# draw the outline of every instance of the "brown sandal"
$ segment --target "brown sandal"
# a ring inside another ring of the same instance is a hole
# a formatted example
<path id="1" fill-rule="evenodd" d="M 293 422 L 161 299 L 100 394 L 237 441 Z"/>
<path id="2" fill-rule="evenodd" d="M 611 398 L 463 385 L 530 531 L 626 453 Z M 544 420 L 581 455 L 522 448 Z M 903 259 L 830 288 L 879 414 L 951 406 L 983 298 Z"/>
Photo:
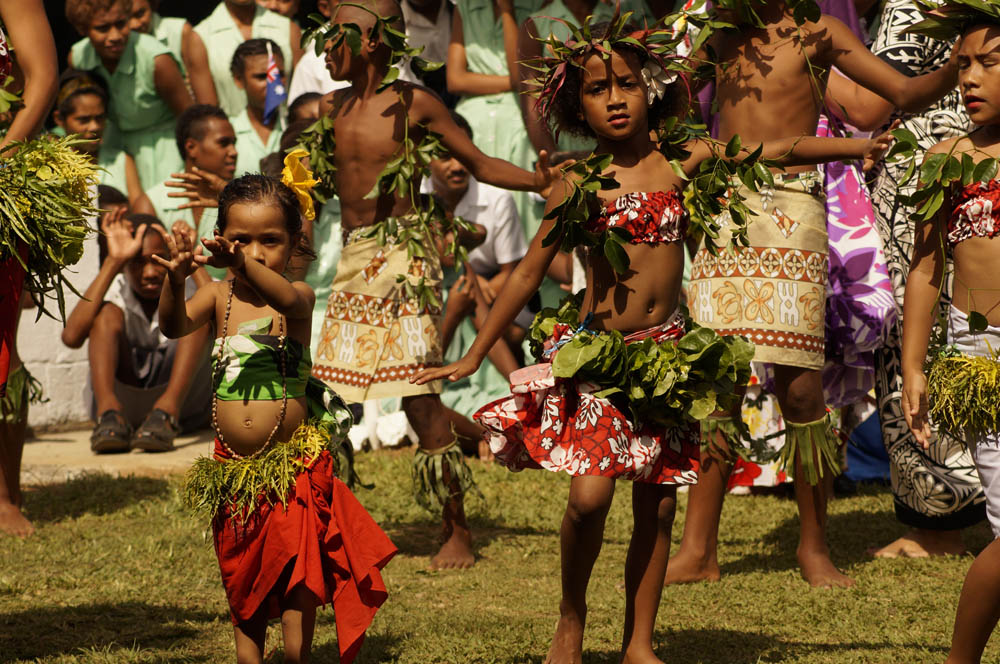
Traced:
<path id="1" fill-rule="evenodd" d="M 174 440 L 180 429 L 175 418 L 162 409 L 154 408 L 146 417 L 132 439 L 132 448 L 151 452 L 162 452 L 174 450 Z"/>
<path id="2" fill-rule="evenodd" d="M 109 409 L 101 414 L 90 438 L 92 451 L 96 453 L 116 453 L 129 451 L 132 434 L 132 427 L 126 418 L 117 410 Z"/>

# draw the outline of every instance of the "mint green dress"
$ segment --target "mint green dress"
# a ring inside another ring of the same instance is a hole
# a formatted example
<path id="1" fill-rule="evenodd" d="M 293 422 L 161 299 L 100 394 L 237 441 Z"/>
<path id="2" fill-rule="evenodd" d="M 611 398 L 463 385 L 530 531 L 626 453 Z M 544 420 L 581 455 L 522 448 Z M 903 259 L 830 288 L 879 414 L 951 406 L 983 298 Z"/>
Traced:
<path id="1" fill-rule="evenodd" d="M 232 57 L 237 47 L 245 41 L 242 34 L 227 10 L 224 2 L 220 2 L 214 11 L 193 29 L 203 40 L 207 48 L 210 68 L 219 101 L 219 106 L 232 118 L 244 110 L 247 102 L 245 93 L 237 87 L 230 71 Z M 284 65 L 284 79 L 287 86 L 290 82 L 292 51 L 290 40 L 291 26 L 290 19 L 258 6 L 252 24 L 252 38 L 266 38 L 275 42 L 281 49 Z"/>
<path id="2" fill-rule="evenodd" d="M 182 51 L 183 29 L 188 20 L 177 17 L 164 17 L 153 11 L 151 22 L 152 36 L 166 46 L 179 63 L 182 75 L 186 75 L 186 70 L 183 62 Z"/>
<path id="3" fill-rule="evenodd" d="M 515 93 L 507 92 L 497 94 L 463 97 L 454 109 L 468 121 L 473 131 L 473 141 L 480 150 L 490 156 L 506 160 L 525 169 L 533 170 L 537 155 L 528 138 Z M 508 71 L 504 49 L 502 25 L 494 16 L 493 3 L 483 0 L 457 0 L 456 6 L 461 15 L 468 71 L 481 74 L 508 76 Z M 544 205 L 528 192 L 512 192 L 527 237 L 532 238 L 540 225 Z M 540 5 L 536 0 L 515 0 L 515 17 L 519 25 Z"/>
<path id="4" fill-rule="evenodd" d="M 157 92 L 154 80 L 154 59 L 163 54 L 172 55 L 167 47 L 150 35 L 132 32 L 114 73 L 107 70 L 97 54 L 89 39 L 80 40 L 72 46 L 72 61 L 75 68 L 94 72 L 105 80 L 110 91 L 108 118 L 118 131 L 123 148 L 134 158 L 144 191 L 169 178 L 170 174 L 183 169 L 183 163 L 177 148 L 174 134 L 175 116 L 170 108 Z"/>
<path id="5" fill-rule="evenodd" d="M 149 198 L 158 219 L 163 222 L 164 226 L 168 229 L 177 221 L 184 221 L 197 231 L 197 244 L 201 247 L 201 239 L 214 237 L 214 231 L 218 217 L 218 208 L 203 208 L 200 221 L 196 223 L 192 209 L 188 208 L 182 209 L 178 207 L 187 202 L 186 198 L 168 197 L 169 193 L 182 191 L 183 190 L 167 186 L 165 180 L 152 187 L 145 190 L 145 194 Z M 212 267 L 205 267 L 213 279 L 220 280 L 225 277 L 226 270 Z"/>
<path id="6" fill-rule="evenodd" d="M 341 219 L 341 210 L 339 198 L 333 197 L 320 208 L 313 227 L 313 247 L 316 257 L 310 264 L 304 280 L 314 291 L 316 296 L 312 318 L 311 339 L 311 348 L 318 348 L 326 310 L 343 245 Z"/>
<path id="7" fill-rule="evenodd" d="M 284 113 L 279 111 L 278 117 L 266 143 L 262 140 L 249 119 L 249 112 L 245 107 L 242 113 L 229 117 L 236 137 L 235 147 L 237 154 L 235 177 L 239 177 L 248 173 L 257 173 L 261 171 L 260 160 L 271 153 L 279 151 L 282 133 L 284 132 L 286 124 Z"/>

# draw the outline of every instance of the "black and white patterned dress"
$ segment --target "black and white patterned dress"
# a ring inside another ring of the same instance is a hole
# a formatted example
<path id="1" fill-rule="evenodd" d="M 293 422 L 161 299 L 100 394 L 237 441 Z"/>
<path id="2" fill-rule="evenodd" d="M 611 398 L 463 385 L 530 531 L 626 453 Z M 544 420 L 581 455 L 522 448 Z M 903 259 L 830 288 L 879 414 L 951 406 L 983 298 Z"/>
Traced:
<path id="1" fill-rule="evenodd" d="M 899 187 L 896 182 L 902 177 L 906 165 L 884 165 L 875 177 L 872 194 L 877 227 L 882 239 L 900 321 L 891 333 L 886 346 L 875 354 L 876 390 L 883 438 L 890 459 L 892 488 L 897 519 L 910 527 L 938 530 L 959 529 L 985 519 L 985 502 L 978 475 L 970 455 L 959 442 L 949 436 L 940 436 L 926 451 L 916 442 L 905 421 L 901 408 L 901 327 L 904 289 L 914 242 L 913 225 L 908 219 L 909 211 L 898 198 L 912 192 L 913 186 Z M 944 65 L 950 56 L 951 44 L 902 31 L 923 18 L 910 0 L 887 0 L 883 6 L 880 26 L 871 50 L 898 70 L 913 76 L 930 72 Z M 958 92 L 954 90 L 927 110 L 917 114 L 894 113 L 890 121 L 901 118 L 903 127 L 913 132 L 924 151 L 943 140 L 966 133 L 971 125 Z M 950 269 L 945 287 L 946 299 L 951 299 Z"/>

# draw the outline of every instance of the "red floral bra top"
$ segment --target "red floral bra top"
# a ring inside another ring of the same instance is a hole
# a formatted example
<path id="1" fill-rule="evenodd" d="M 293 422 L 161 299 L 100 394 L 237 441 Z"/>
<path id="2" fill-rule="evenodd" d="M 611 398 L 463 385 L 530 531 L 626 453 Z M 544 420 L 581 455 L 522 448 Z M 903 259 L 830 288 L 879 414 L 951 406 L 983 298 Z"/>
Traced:
<path id="1" fill-rule="evenodd" d="M 975 182 L 961 189 L 954 200 L 954 207 L 947 223 L 947 242 L 952 247 L 963 241 L 973 237 L 992 238 L 1000 234 L 1000 181 L 992 180 L 986 183 Z"/>
<path id="2" fill-rule="evenodd" d="M 600 213 L 594 216 L 587 225 L 587 230 L 600 233 L 610 228 L 621 228 L 631 235 L 630 244 L 658 244 L 678 241 L 684 238 L 688 225 L 689 217 L 678 194 L 673 191 L 659 191 L 655 192 L 636 192 L 623 195 L 601 209 Z"/>

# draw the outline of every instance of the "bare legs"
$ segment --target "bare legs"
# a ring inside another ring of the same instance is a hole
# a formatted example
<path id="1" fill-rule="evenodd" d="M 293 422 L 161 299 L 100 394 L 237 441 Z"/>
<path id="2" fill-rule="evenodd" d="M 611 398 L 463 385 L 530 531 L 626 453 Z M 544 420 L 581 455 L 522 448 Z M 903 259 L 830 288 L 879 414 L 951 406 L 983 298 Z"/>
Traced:
<path id="1" fill-rule="evenodd" d="M 305 664 L 310 661 L 310 653 L 315 624 L 316 606 L 316 598 L 306 587 L 299 585 L 288 596 L 280 599 L 282 632 L 284 645 L 284 656 L 283 661 L 287 664 Z M 238 664 L 263 664 L 267 619 L 262 609 L 252 620 L 234 627 Z"/>
<path id="2" fill-rule="evenodd" d="M 583 637 L 587 613 L 586 594 L 593 568 L 603 543 L 605 521 L 614 496 L 615 484 L 613 479 L 593 476 L 581 476 L 572 478 L 567 508 L 561 525 L 561 564 L 562 596 L 560 604 L 560 616 L 546 662 L 552 664 L 580 664 L 582 660 Z M 630 664 L 660 662 L 652 648 L 653 631 L 669 554 L 670 536 L 675 507 L 675 487 L 635 483 L 633 487 L 633 512 L 634 526 L 625 566 L 626 609 L 622 645 L 622 661 Z"/>
<path id="3" fill-rule="evenodd" d="M 20 484 L 21 461 L 27 424 L 27 400 L 21 406 L 21 412 L 15 421 L 8 421 L 0 413 L 0 531 L 19 537 L 27 537 L 34 533 L 34 527 L 21 511 L 23 500 Z"/>
<path id="4" fill-rule="evenodd" d="M 446 502 L 443 508 L 442 539 L 443 543 L 439 551 L 431 559 L 432 569 L 463 568 L 471 567 L 475 561 L 471 543 L 471 535 L 464 511 L 464 502 L 463 497 L 456 488 L 452 493 L 458 495 Z M 438 395 L 419 395 L 402 398 L 402 406 L 410 423 L 417 435 L 419 446 L 424 450 L 433 452 L 449 446 L 454 440 L 449 417 Z M 449 480 L 457 485 L 457 480 Z"/>
<path id="5" fill-rule="evenodd" d="M 718 455 L 703 454 L 699 483 L 691 489 L 683 539 L 677 556 L 671 560 L 665 582 L 676 583 L 718 579 L 717 544 L 719 520 L 731 466 Z M 803 578 L 815 587 L 852 586 L 854 581 L 840 572 L 832 563 L 826 541 L 827 501 L 832 492 L 832 473 L 825 472 L 824 479 L 815 487 L 803 480 L 799 459 L 795 459 L 795 494 L 800 516 L 800 540 L 796 552 Z M 775 365 L 775 393 L 786 422 L 807 423 L 821 419 L 825 413 L 820 371 Z M 725 451 L 725 441 L 717 440 L 716 445 Z"/>
<path id="6" fill-rule="evenodd" d="M 132 373 L 131 363 L 127 368 L 122 366 L 120 359 L 129 358 L 123 313 L 116 305 L 105 303 L 96 316 L 88 340 L 88 357 L 92 387 L 96 404 L 96 413 L 98 417 L 108 410 L 122 411 L 123 407 L 115 393 L 114 388 L 116 375 L 125 378 Z M 122 381 L 131 384 L 135 379 Z"/>
<path id="7" fill-rule="evenodd" d="M 970 568 L 965 580 L 959 602 L 956 615 L 951 649 L 945 664 L 979 664 L 985 647 L 1000 617 L 1000 540 L 994 540 L 977 557 Z"/>
<path id="8" fill-rule="evenodd" d="M 177 343 L 170 375 L 166 389 L 153 406 L 154 409 L 161 409 L 175 418 L 179 418 L 181 410 L 191 386 L 191 381 L 197 373 L 204 358 L 211 341 L 212 327 L 206 324 L 194 332 L 179 339 Z"/>

